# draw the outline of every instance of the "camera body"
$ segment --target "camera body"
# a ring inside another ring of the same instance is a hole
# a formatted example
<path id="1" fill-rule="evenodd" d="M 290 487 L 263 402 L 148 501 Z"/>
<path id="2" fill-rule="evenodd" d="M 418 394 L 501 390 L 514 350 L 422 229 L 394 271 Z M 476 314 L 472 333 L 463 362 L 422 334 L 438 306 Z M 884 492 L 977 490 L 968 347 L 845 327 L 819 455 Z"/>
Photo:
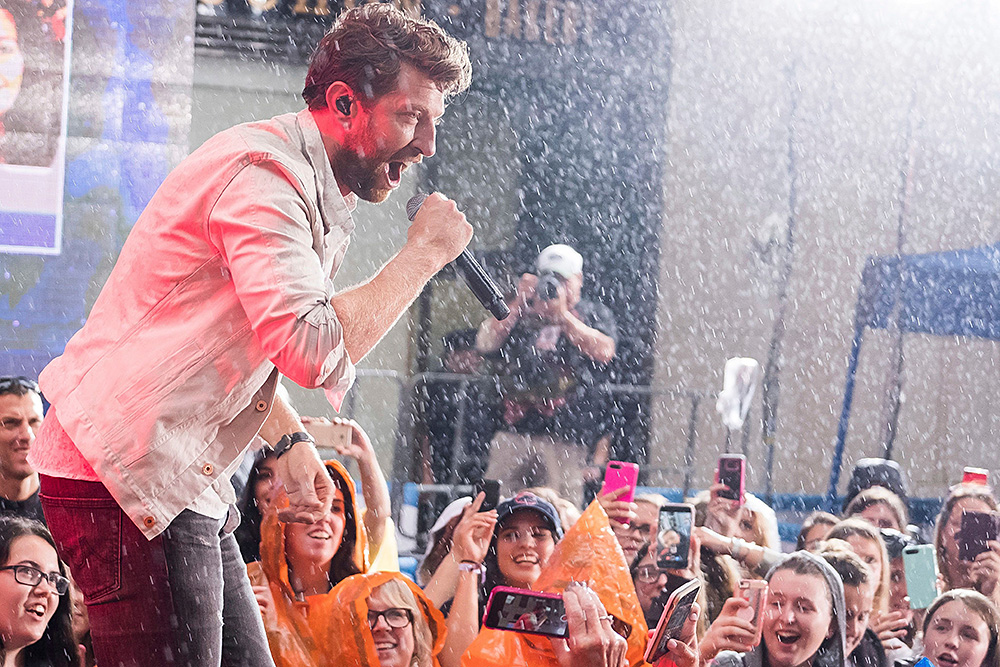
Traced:
<path id="1" fill-rule="evenodd" d="M 543 301 L 548 301 L 556 299 L 559 293 L 559 288 L 563 281 L 559 275 L 550 271 L 540 272 L 536 288 L 536 295 Z"/>

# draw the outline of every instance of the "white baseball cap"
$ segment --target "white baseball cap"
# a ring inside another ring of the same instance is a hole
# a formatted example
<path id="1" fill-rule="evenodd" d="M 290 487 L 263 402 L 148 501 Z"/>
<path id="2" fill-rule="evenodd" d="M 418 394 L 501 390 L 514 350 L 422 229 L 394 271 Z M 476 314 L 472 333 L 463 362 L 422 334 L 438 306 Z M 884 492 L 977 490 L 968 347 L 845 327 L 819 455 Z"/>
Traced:
<path id="1" fill-rule="evenodd" d="M 540 253 L 537 259 L 537 269 L 539 273 L 548 271 L 555 273 L 565 278 L 569 278 L 582 273 L 583 263 L 583 258 L 577 251 L 568 245 L 562 244 L 555 244 L 547 247 Z"/>

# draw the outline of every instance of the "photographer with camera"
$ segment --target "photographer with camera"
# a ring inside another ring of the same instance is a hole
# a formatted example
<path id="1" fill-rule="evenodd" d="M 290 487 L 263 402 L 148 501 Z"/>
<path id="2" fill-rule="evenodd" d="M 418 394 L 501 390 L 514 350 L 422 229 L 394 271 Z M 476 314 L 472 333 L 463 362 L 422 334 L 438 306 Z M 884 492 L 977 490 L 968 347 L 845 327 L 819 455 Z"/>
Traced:
<path id="1" fill-rule="evenodd" d="M 607 306 L 581 299 L 583 258 L 569 245 L 558 244 L 547 247 L 537 256 L 537 274 L 525 273 L 521 278 L 507 319 L 500 321 L 488 317 L 479 328 L 475 347 L 492 363 L 501 383 L 502 425 L 490 444 L 490 459 L 486 477 L 501 480 L 505 494 L 529 486 L 550 486 L 575 504 L 581 503 L 583 477 L 582 469 L 587 457 L 584 447 L 592 447 L 606 429 L 608 398 L 594 388 L 603 381 L 616 349 L 617 329 L 613 316 Z"/>

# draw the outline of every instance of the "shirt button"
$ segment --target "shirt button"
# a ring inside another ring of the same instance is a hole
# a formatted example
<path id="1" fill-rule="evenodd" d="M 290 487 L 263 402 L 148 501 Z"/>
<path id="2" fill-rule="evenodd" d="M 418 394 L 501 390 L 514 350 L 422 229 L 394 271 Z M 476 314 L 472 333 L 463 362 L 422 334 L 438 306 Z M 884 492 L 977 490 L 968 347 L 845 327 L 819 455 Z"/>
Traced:
<path id="1" fill-rule="evenodd" d="M 210 476 L 214 473 L 214 466 L 210 463 L 205 463 L 202 469 L 203 474 Z"/>
<path id="2" fill-rule="evenodd" d="M 143 519 L 143 523 L 146 528 L 152 528 L 156 523 L 156 519 L 152 516 L 148 516 Z"/>
<path id="3" fill-rule="evenodd" d="M 268 408 L 268 402 L 262 399 L 256 403 L 255 409 L 260 412 L 266 411 Z"/>

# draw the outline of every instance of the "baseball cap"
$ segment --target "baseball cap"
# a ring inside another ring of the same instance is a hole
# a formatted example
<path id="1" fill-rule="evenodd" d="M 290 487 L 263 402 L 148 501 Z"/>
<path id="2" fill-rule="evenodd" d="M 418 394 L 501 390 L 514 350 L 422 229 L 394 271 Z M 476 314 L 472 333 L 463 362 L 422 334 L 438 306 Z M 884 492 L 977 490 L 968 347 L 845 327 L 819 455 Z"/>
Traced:
<path id="1" fill-rule="evenodd" d="M 472 498 L 468 496 L 462 496 L 451 502 L 442 512 L 429 530 L 432 539 L 428 540 L 425 556 L 429 554 L 437 540 L 439 531 L 443 530 L 448 523 L 453 519 L 461 515 L 465 507 L 472 503 Z"/>
<path id="2" fill-rule="evenodd" d="M 526 510 L 534 511 L 542 516 L 557 539 L 562 537 L 561 523 L 556 510 L 550 503 L 530 492 L 520 492 L 515 496 L 500 503 L 497 507 L 497 525 L 501 524 L 516 512 Z"/>
<path id="3" fill-rule="evenodd" d="M 536 264 L 538 272 L 552 272 L 566 278 L 582 273 L 583 263 L 583 258 L 576 250 L 566 244 L 555 244 L 547 247 L 539 254 Z"/>

